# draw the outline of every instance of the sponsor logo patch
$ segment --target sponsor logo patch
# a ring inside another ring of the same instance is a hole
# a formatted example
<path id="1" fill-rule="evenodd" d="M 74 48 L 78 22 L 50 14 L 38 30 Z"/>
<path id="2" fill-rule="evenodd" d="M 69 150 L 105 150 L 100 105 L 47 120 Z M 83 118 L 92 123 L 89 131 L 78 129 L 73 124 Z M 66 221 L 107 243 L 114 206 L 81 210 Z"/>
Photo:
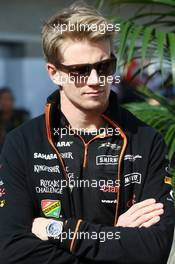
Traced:
<path id="1" fill-rule="evenodd" d="M 111 148 L 113 150 L 120 150 L 121 148 L 121 146 L 117 145 L 118 144 L 107 142 L 105 142 L 101 144 L 98 148 L 98 149 L 103 148 L 107 147 L 105 148 Z"/>
<path id="2" fill-rule="evenodd" d="M 60 156 L 64 159 L 74 159 L 72 155 L 72 152 L 66 152 L 64 153 L 60 153 Z"/>
<path id="3" fill-rule="evenodd" d="M 127 160 L 131 162 L 135 162 L 136 159 L 142 159 L 142 156 L 138 154 L 139 155 L 131 155 L 129 154 L 124 156 L 124 160 Z"/>
<path id="4" fill-rule="evenodd" d="M 0 188 L 0 199 L 4 194 L 5 196 L 5 189 L 4 188 Z"/>
<path id="5" fill-rule="evenodd" d="M 73 143 L 73 141 L 69 141 L 65 142 L 66 141 L 60 141 L 62 142 L 57 142 L 57 147 L 70 147 Z"/>
<path id="6" fill-rule="evenodd" d="M 60 180 L 48 180 L 40 179 L 40 185 L 35 187 L 37 193 L 51 193 L 62 194 L 61 182 Z"/>
<path id="7" fill-rule="evenodd" d="M 0 180 L 0 186 L 2 186 L 4 184 L 2 180 Z"/>
<path id="8" fill-rule="evenodd" d="M 99 155 L 101 156 L 97 156 L 96 159 L 96 165 L 116 165 L 118 162 L 118 155 L 114 156 L 110 155 Z"/>
<path id="9" fill-rule="evenodd" d="M 47 172 L 56 173 L 60 173 L 60 170 L 58 165 L 50 167 L 45 165 L 34 165 L 34 172 L 38 172 L 36 173 L 43 172 Z"/>
<path id="10" fill-rule="evenodd" d="M 167 198 L 167 200 L 173 202 L 174 200 L 173 190 L 171 190 L 169 194 L 170 196 L 170 198 Z"/>
<path id="11" fill-rule="evenodd" d="M 165 171 L 168 173 L 170 173 L 170 165 L 169 165 L 165 167 Z"/>
<path id="12" fill-rule="evenodd" d="M 46 217 L 50 217 L 59 218 L 61 210 L 61 201 L 59 200 L 52 200 L 46 199 L 41 201 L 41 205 L 42 211 Z"/>
<path id="13" fill-rule="evenodd" d="M 5 200 L 0 200 L 0 208 L 3 208 L 5 205 Z"/>
<path id="14" fill-rule="evenodd" d="M 111 204 L 116 204 L 117 202 L 116 198 L 115 200 L 101 200 L 102 203 Z"/>
<path id="15" fill-rule="evenodd" d="M 128 186 L 128 185 L 136 183 L 136 184 L 140 184 L 141 182 L 141 174 L 136 172 L 130 174 L 128 174 L 124 176 L 124 186 Z"/>
<path id="16" fill-rule="evenodd" d="M 165 176 L 164 181 L 165 185 L 166 184 L 172 185 L 172 178 L 171 177 Z"/>
<path id="17" fill-rule="evenodd" d="M 34 159 L 43 159 L 48 160 L 57 159 L 57 155 L 55 154 L 51 154 L 53 153 L 49 154 L 39 153 L 35 152 L 34 155 Z"/>
<path id="18" fill-rule="evenodd" d="M 173 190 L 171 190 L 170 193 L 171 198 L 174 199 L 173 192 Z"/>
<path id="19" fill-rule="evenodd" d="M 109 186 L 111 185 L 107 186 L 109 185 L 103 185 L 100 189 L 100 191 L 105 192 L 113 193 L 117 193 L 119 189 L 119 185 L 118 187 L 114 186 Z"/>

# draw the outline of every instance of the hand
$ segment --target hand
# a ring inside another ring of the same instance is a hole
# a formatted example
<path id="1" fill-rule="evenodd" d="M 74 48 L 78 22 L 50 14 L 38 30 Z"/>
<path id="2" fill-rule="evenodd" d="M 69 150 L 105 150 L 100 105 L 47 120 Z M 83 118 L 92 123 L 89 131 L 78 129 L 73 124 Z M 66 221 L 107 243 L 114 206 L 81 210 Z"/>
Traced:
<path id="1" fill-rule="evenodd" d="M 160 221 L 160 214 L 161 216 L 164 212 L 162 203 L 156 203 L 156 200 L 154 199 L 148 199 L 141 202 L 134 204 L 128 211 L 121 215 L 120 216 L 116 225 L 116 226 L 129 227 L 149 227 L 156 223 Z"/>
<path id="2" fill-rule="evenodd" d="M 49 219 L 40 217 L 39 218 L 35 218 L 33 222 L 32 229 L 32 233 L 36 235 L 36 236 L 42 240 L 48 240 L 48 239 L 46 231 L 46 226 L 53 221 L 53 219 Z"/>

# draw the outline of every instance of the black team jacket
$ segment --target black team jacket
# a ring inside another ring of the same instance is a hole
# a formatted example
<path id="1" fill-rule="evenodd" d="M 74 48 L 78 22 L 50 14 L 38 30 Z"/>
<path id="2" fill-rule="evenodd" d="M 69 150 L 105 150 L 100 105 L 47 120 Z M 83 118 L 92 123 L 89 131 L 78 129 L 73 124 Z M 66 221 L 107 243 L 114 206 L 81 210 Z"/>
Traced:
<path id="1" fill-rule="evenodd" d="M 146 263 L 159 264 L 166 263 L 172 243 L 174 227 L 174 216 L 173 193 L 165 143 L 160 134 L 139 120 L 129 112 L 118 106 L 115 94 L 111 91 L 108 109 L 102 115 L 106 130 L 102 131 L 95 135 L 82 135 L 78 132 L 68 134 L 69 126 L 68 122 L 60 110 L 59 99 L 60 101 L 58 89 L 48 98 L 45 113 L 15 129 L 8 134 L 2 153 L 0 161 L 0 264 L 31 264 L 40 263 L 44 264 L 113 263 L 117 264 L 124 263 L 142 264 Z M 133 204 L 149 198 L 155 198 L 157 202 L 163 202 L 165 211 L 158 223 L 148 228 L 137 228 L 115 227 L 118 217 L 129 209 Z M 67 221 L 60 241 L 42 241 L 31 232 L 32 220 L 37 217 L 44 217 L 56 219 L 66 219 Z"/>

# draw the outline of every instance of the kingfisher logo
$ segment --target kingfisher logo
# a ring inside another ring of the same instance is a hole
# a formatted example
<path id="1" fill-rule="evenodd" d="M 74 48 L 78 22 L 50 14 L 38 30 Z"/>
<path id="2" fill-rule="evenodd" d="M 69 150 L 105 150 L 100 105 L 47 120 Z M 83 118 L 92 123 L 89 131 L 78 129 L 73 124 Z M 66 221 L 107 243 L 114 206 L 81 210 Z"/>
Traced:
<path id="1" fill-rule="evenodd" d="M 118 155 L 114 156 L 110 155 L 99 155 L 101 156 L 97 156 L 96 159 L 96 165 L 116 165 L 118 162 Z"/>
<path id="2" fill-rule="evenodd" d="M 45 165 L 34 165 L 34 172 L 38 172 L 36 173 L 43 172 L 58 173 L 60 173 L 60 170 L 58 165 L 49 167 Z"/>

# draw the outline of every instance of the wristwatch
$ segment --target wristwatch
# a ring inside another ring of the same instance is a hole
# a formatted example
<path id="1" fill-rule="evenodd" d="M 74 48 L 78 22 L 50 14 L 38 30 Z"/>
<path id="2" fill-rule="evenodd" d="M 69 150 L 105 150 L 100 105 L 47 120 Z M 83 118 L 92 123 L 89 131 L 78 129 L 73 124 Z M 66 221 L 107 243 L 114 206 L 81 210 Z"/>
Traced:
<path id="1" fill-rule="evenodd" d="M 49 223 L 46 227 L 46 232 L 49 240 L 57 239 L 57 240 L 59 239 L 61 234 L 63 230 L 63 221 L 59 221 L 53 220 L 53 221 Z"/>

